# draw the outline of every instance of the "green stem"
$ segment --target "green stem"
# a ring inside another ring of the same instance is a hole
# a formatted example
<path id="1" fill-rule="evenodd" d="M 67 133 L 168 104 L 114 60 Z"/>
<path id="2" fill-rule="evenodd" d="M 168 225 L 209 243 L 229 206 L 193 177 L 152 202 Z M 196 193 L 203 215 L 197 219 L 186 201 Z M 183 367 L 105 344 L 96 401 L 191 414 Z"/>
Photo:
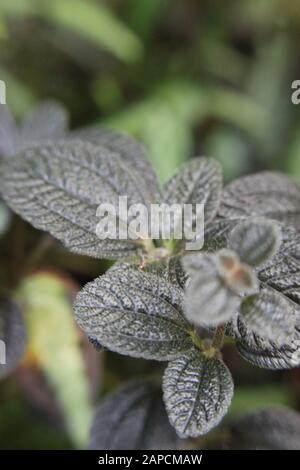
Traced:
<path id="1" fill-rule="evenodd" d="M 216 328 L 213 339 L 212 346 L 216 349 L 220 349 L 223 347 L 225 336 L 226 328 L 226 324 L 225 324 Z"/>

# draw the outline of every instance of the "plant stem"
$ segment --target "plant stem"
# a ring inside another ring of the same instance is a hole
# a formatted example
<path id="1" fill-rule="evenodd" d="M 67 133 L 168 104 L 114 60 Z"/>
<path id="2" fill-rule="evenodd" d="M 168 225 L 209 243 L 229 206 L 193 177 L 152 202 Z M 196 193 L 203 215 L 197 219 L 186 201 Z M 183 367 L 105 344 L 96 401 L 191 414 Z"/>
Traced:
<path id="1" fill-rule="evenodd" d="M 226 324 L 225 324 L 216 328 L 213 339 L 212 346 L 216 349 L 220 349 L 223 347 L 226 329 Z"/>

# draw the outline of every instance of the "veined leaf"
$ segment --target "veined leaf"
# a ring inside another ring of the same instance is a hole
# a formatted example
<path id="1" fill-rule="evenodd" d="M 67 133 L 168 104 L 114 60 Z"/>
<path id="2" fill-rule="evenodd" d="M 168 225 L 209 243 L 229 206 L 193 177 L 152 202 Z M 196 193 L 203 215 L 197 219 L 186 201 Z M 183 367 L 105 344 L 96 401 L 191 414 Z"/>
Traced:
<path id="1" fill-rule="evenodd" d="M 265 216 L 296 228 L 300 229 L 300 186 L 293 182 L 294 181 L 282 174 L 274 172 L 264 172 L 244 177 L 233 182 L 226 187 L 223 193 L 222 202 L 219 213 L 223 218 L 237 218 L 249 216 Z"/>
<path id="2" fill-rule="evenodd" d="M 29 277 L 23 281 L 18 292 L 18 296 L 21 303 L 24 307 L 26 323 L 28 331 L 28 344 L 27 359 L 42 369 L 55 395 L 58 405 L 62 411 L 65 423 L 70 436 L 76 446 L 83 447 L 86 442 L 92 413 L 86 372 L 80 348 L 80 342 L 79 333 L 74 322 L 69 290 L 64 282 L 56 276 L 45 273 L 41 273 Z"/>
<path id="3" fill-rule="evenodd" d="M 265 338 L 275 342 L 279 345 L 288 343 L 293 334 L 296 322 L 296 316 L 295 307 L 292 302 L 282 295 L 271 288 L 263 288 L 258 294 L 249 297 L 244 300 L 241 305 L 241 314 L 248 327 L 256 334 L 263 334 Z"/>
<path id="4" fill-rule="evenodd" d="M 21 360 L 25 351 L 26 339 L 26 333 L 22 315 L 17 304 L 10 300 L 4 300 L 2 299 L 0 303 L 0 379 L 4 378 L 11 373 Z"/>
<path id="5" fill-rule="evenodd" d="M 56 143 L 50 143 L 32 147 L 13 159 L 8 159 L 2 166 L 2 171 L 5 176 L 2 189 L 4 198 L 12 209 L 36 228 L 44 230 L 60 240 L 73 252 L 101 258 L 114 258 L 123 257 L 135 254 L 140 245 L 138 240 L 120 240 L 110 239 L 100 240 L 96 233 L 96 228 L 99 221 L 97 215 L 97 209 L 101 203 L 110 203 L 117 207 L 119 200 L 119 196 L 127 196 L 129 205 L 137 202 L 147 204 L 149 199 L 146 188 L 141 188 L 140 177 L 133 168 L 121 160 L 118 156 L 104 148 L 94 146 L 88 142 L 72 141 L 61 141 Z"/>
<path id="6" fill-rule="evenodd" d="M 271 221 L 260 218 L 250 218 L 239 223 L 230 234 L 229 243 L 230 248 L 237 253 L 242 261 L 252 266 L 257 266 L 262 264 L 273 256 L 279 249 L 281 242 L 281 235 L 280 228 Z"/>
<path id="7" fill-rule="evenodd" d="M 152 380 L 136 380 L 127 383 L 115 392 L 106 398 L 96 411 L 94 418 L 90 436 L 89 449 L 96 450 L 117 450 L 124 449 L 128 450 L 153 449 L 175 449 L 179 440 L 169 422 L 162 399 L 160 387 Z"/>
<path id="8" fill-rule="evenodd" d="M 243 358 L 252 364 L 260 367 L 273 370 L 280 369 L 288 369 L 300 366 L 300 330 L 299 325 L 294 327 L 293 334 L 284 345 L 279 345 L 275 342 L 256 334 L 248 327 L 241 315 L 235 318 L 231 325 L 230 331 L 227 333 L 234 336 L 236 340 L 236 345 L 239 352 Z"/>
<path id="9" fill-rule="evenodd" d="M 300 418 L 299 414 L 289 408 L 279 407 L 271 407 L 251 412 L 236 418 L 229 426 L 230 439 L 229 446 L 232 449 L 251 449 L 255 450 L 259 449 L 278 450 L 300 450 L 299 436 L 300 432 Z"/>
<path id="10" fill-rule="evenodd" d="M 117 154 L 121 158 L 130 163 L 143 179 L 146 183 L 148 192 L 151 193 L 151 198 L 154 202 L 158 198 L 160 191 L 158 180 L 149 160 L 146 152 L 142 145 L 135 140 L 131 138 L 126 134 L 101 127 L 95 125 L 95 126 L 88 127 L 76 130 L 70 133 L 69 135 L 71 139 L 77 139 L 87 141 L 91 143 L 105 148 Z"/>
<path id="11" fill-rule="evenodd" d="M 188 334 L 189 327 L 182 314 L 182 291 L 172 284 L 154 274 L 146 273 L 133 269 L 121 270 L 112 271 L 88 284 L 78 295 L 74 306 L 78 324 L 87 335 L 91 336 L 104 346 L 118 353 L 135 357 L 165 361 L 177 357 L 192 347 L 192 343 Z"/>
<path id="12" fill-rule="evenodd" d="M 184 354 L 176 360 L 170 362 L 165 372 L 163 383 L 164 400 L 171 424 L 174 426 L 177 432 L 180 437 L 197 437 L 207 433 L 219 423 L 227 412 L 229 406 L 233 395 L 233 384 L 231 375 L 224 363 L 220 359 L 212 358 L 206 358 L 202 356 L 199 351 L 195 350 Z"/>
<path id="13" fill-rule="evenodd" d="M 204 204 L 205 223 L 207 224 L 212 221 L 216 214 L 219 206 L 222 188 L 222 173 L 220 165 L 214 160 L 201 157 L 193 159 L 184 165 L 166 184 L 164 188 L 163 198 L 166 203 L 170 204 L 174 203 L 185 204 Z"/>

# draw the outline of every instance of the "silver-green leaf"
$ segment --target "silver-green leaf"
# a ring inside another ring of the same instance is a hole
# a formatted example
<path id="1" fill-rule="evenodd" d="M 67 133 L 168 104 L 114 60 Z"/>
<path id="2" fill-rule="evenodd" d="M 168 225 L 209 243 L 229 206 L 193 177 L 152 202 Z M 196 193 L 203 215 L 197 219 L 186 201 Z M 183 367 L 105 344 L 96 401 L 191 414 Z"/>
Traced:
<path id="1" fill-rule="evenodd" d="M 265 216 L 296 228 L 300 229 L 300 186 L 288 177 L 282 174 L 274 172 L 264 172 L 253 175 L 243 177 L 233 182 L 226 187 L 223 193 L 219 214 L 225 218 L 237 218 L 251 216 Z"/>
<path id="2" fill-rule="evenodd" d="M 149 160 L 145 150 L 141 144 L 127 135 L 110 129 L 97 126 L 92 126 L 73 131 L 69 135 L 71 139 L 78 139 L 83 141 L 87 141 L 95 145 L 101 146 L 116 154 L 126 162 L 130 163 L 145 181 L 152 200 L 154 201 L 158 198 L 160 191 L 158 180 Z"/>
<path id="3" fill-rule="evenodd" d="M 259 335 L 253 332 L 247 325 L 240 314 L 234 320 L 231 325 L 229 335 L 235 338 L 237 348 L 242 357 L 253 365 L 267 369 L 275 370 L 280 369 L 290 369 L 300 366 L 300 326 L 299 324 L 294 327 L 293 333 L 286 343 L 279 345 L 275 342 L 263 337 L 263 332 Z"/>
<path id="4" fill-rule="evenodd" d="M 243 301 L 241 305 L 241 314 L 248 327 L 256 334 L 263 334 L 264 337 L 281 345 L 287 343 L 293 335 L 294 329 L 296 322 L 296 314 L 294 304 L 275 290 L 270 288 L 263 288 L 257 295 L 250 296 Z"/>
<path id="5" fill-rule="evenodd" d="M 170 362 L 165 372 L 163 383 L 164 400 L 170 421 L 176 430 L 179 436 L 183 438 L 191 437 L 195 438 L 199 436 L 207 433 L 220 422 L 227 412 L 233 395 L 233 383 L 231 375 L 225 364 L 220 359 L 203 357 L 199 351 L 194 350 L 188 353 L 184 354 L 176 360 Z"/>
<path id="6" fill-rule="evenodd" d="M 202 157 L 198 157 L 193 159 L 184 165 L 165 185 L 163 189 L 163 201 L 168 204 L 191 204 L 193 212 L 190 221 L 185 214 L 184 222 L 175 220 L 175 225 L 179 223 L 184 224 L 185 230 L 185 236 L 187 230 L 191 231 L 191 237 L 185 237 L 191 241 L 195 242 L 201 240 L 201 234 L 195 234 L 196 228 L 199 232 L 199 225 L 202 222 L 201 217 L 202 213 L 196 211 L 196 204 L 204 204 L 204 223 L 207 224 L 213 220 L 218 210 L 222 191 L 222 171 L 219 163 L 213 160 Z"/>
<path id="7" fill-rule="evenodd" d="M 269 220 L 260 218 L 248 218 L 237 225 L 231 232 L 229 240 L 229 247 L 238 254 L 240 258 L 243 262 L 255 267 L 262 264 L 273 256 L 279 249 L 281 242 L 281 232 L 279 226 Z"/>
<path id="8" fill-rule="evenodd" d="M 42 144 L 28 149 L 12 159 L 7 159 L 2 168 L 4 177 L 1 190 L 8 205 L 17 213 L 36 228 L 47 231 L 62 242 L 73 252 L 100 258 L 115 258 L 129 256 L 135 254 L 140 246 L 138 240 L 99 239 L 96 233 L 96 227 L 100 220 L 96 215 L 98 206 L 102 203 L 110 203 L 117 207 L 119 196 L 128 196 L 128 204 L 140 203 L 149 204 L 149 195 L 146 188 L 142 188 L 140 176 L 136 173 L 134 169 L 113 153 L 104 148 L 95 146 L 87 142 L 73 141 L 59 141 L 55 143 Z"/>
<path id="9" fill-rule="evenodd" d="M 179 440 L 174 430 L 171 426 L 168 419 L 162 399 L 162 395 L 160 387 L 153 380 L 147 379 L 145 380 L 135 380 L 127 383 L 104 400 L 97 409 L 92 424 L 88 448 L 92 450 L 141 450 L 139 449 L 150 450 L 155 449 L 164 450 L 173 449 L 177 447 Z"/>
<path id="10" fill-rule="evenodd" d="M 88 336 L 92 337 L 105 347 L 121 354 L 148 359 L 163 361 L 174 359 L 192 347 L 191 339 L 188 333 L 190 327 L 184 318 L 182 312 L 182 290 L 171 283 L 156 275 L 132 269 L 121 269 L 112 271 L 90 283 L 79 293 L 74 306 L 78 324 Z"/>

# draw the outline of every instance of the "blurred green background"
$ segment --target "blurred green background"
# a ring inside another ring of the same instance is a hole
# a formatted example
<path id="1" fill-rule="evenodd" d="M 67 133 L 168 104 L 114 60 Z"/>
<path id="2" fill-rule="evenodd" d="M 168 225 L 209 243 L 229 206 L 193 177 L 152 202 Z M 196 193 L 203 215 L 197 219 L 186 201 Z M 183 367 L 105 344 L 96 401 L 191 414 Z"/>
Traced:
<path id="1" fill-rule="evenodd" d="M 0 78 L 7 84 L 7 103 L 17 118 L 21 118 L 35 102 L 49 97 L 61 101 L 69 111 L 72 127 L 98 123 L 127 132 L 143 142 L 160 177 L 164 182 L 185 159 L 197 155 L 209 155 L 222 162 L 226 182 L 243 174 L 265 169 L 280 170 L 300 181 L 300 107 L 291 103 L 292 82 L 300 78 L 300 3 L 295 0 L 109 0 L 0 0 Z M 53 246 L 40 263 L 38 274 L 27 279 L 19 287 L 19 293 L 26 305 L 25 317 L 28 330 L 28 350 L 22 364 L 14 374 L 0 384 L 0 448 L 84 448 L 93 407 L 104 395 L 129 377 L 160 370 L 160 365 L 121 357 L 112 353 L 97 354 L 76 329 L 72 317 L 71 300 L 78 287 L 105 270 L 107 264 L 73 256 Z M 300 372 L 296 371 L 274 373 L 257 369 L 245 363 L 229 346 L 224 352 L 238 389 L 230 413 L 275 403 L 284 403 L 300 410 Z M 19 264 L 40 235 L 16 218 L 2 245 L 2 253 L 7 253 L 7 240 L 13 232 L 19 247 L 23 242 L 23 253 L 19 253 Z M 5 267 L 5 254 L 0 261 Z"/>

